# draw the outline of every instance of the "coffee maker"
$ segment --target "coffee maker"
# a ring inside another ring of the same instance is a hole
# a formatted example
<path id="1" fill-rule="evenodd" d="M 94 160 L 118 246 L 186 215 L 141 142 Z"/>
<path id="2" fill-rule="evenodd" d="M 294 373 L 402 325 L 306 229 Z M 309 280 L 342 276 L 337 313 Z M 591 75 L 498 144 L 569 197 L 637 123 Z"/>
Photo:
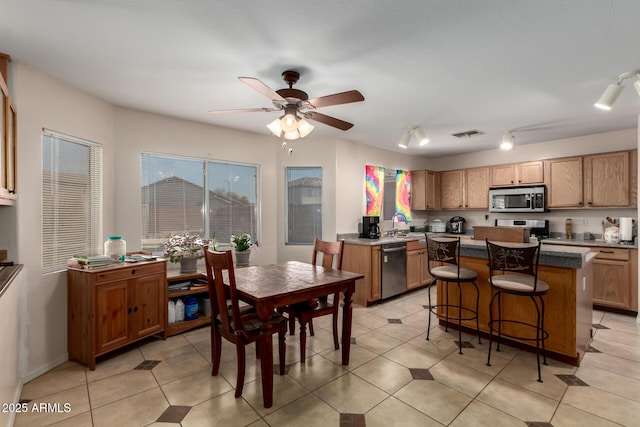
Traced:
<path id="1" fill-rule="evenodd" d="M 380 236 L 379 220 L 379 216 L 363 216 L 362 225 L 362 232 L 360 237 L 364 238 L 375 239 L 379 238 Z"/>

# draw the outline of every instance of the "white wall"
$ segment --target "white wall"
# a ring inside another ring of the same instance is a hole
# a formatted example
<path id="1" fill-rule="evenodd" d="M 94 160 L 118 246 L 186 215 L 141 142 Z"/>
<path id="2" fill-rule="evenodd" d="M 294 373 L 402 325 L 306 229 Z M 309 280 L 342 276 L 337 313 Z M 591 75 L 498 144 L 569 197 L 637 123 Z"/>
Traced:
<path id="1" fill-rule="evenodd" d="M 41 181 L 42 157 L 41 142 L 42 128 L 46 128 L 103 144 L 105 164 L 112 164 L 114 139 L 113 134 L 113 106 L 50 78 L 19 63 L 13 62 L 14 97 L 17 108 L 18 161 L 17 178 L 19 199 L 13 208 L 4 208 L 3 213 L 8 209 L 15 215 L 14 229 L 17 236 L 16 249 L 10 253 L 10 259 L 24 265 L 21 275 L 25 298 L 26 346 L 26 353 L 19 356 L 24 362 L 22 376 L 29 380 L 65 360 L 67 356 L 66 323 L 66 272 L 42 276 L 41 271 Z M 107 229 L 113 225 L 113 170 L 105 167 L 104 176 L 105 212 L 105 225 Z"/>

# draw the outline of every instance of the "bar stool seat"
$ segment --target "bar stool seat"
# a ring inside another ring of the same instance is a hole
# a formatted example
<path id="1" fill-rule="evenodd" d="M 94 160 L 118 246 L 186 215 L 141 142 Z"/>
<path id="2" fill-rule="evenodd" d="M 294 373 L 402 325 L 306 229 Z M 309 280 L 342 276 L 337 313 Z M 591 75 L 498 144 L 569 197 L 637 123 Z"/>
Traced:
<path id="1" fill-rule="evenodd" d="M 490 337 L 487 365 L 490 366 L 492 343 L 494 335 L 497 331 L 497 346 L 496 351 L 500 351 L 500 340 L 501 336 L 522 341 L 535 341 L 536 349 L 538 376 L 538 382 L 542 382 L 540 360 L 540 353 L 542 349 L 543 363 L 547 365 L 545 350 L 545 341 L 549 335 L 544 328 L 544 301 L 542 297 L 548 293 L 549 285 L 538 278 L 538 267 L 540 251 L 540 242 L 535 246 L 511 245 L 505 246 L 489 242 L 486 238 L 490 272 L 489 279 L 493 294 L 490 301 L 489 309 L 490 319 L 488 324 Z M 531 299 L 536 313 L 536 319 L 535 324 L 524 318 L 504 318 L 502 311 L 502 298 L 505 294 L 517 297 L 527 297 Z M 503 332 L 503 327 L 508 324 L 513 324 L 517 326 L 507 332 Z M 494 305 L 497 301 L 497 319 L 494 318 Z M 533 330 L 535 336 L 531 334 L 525 335 L 527 330 Z"/>
<path id="2" fill-rule="evenodd" d="M 445 304 L 431 305 L 431 291 L 428 295 L 430 312 L 434 314 L 440 319 L 445 318 L 445 331 L 448 332 L 449 314 L 451 309 L 459 315 L 450 317 L 458 319 L 458 338 L 459 354 L 462 354 L 462 321 L 476 320 L 476 328 L 478 335 L 478 343 L 482 345 L 479 327 L 478 309 L 479 303 L 479 289 L 476 283 L 477 277 L 477 272 L 469 268 L 461 267 L 459 262 L 460 252 L 460 238 L 431 238 L 425 234 L 427 245 L 428 260 L 427 265 L 429 272 L 433 279 L 429 289 L 439 280 L 445 284 Z M 475 309 L 463 306 L 462 301 L 463 291 L 462 284 L 471 284 L 475 289 Z M 451 283 L 457 285 L 458 291 L 458 299 L 457 304 L 449 302 L 449 287 Z M 428 320 L 427 339 L 429 341 L 431 320 L 431 314 Z M 433 262 L 438 262 L 445 265 L 431 267 Z M 438 309 L 444 309 L 444 314 L 438 313 Z"/>

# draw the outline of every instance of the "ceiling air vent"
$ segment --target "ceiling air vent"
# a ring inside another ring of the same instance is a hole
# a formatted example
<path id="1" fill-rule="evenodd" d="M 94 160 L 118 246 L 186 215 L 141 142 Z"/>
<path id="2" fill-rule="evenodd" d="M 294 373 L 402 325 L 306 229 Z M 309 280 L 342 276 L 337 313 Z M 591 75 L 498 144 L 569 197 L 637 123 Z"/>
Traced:
<path id="1" fill-rule="evenodd" d="M 482 135 L 485 133 L 476 129 L 472 129 L 474 130 L 471 130 L 455 133 L 451 135 L 458 138 L 462 138 L 464 137 L 469 138 L 475 136 Z"/>

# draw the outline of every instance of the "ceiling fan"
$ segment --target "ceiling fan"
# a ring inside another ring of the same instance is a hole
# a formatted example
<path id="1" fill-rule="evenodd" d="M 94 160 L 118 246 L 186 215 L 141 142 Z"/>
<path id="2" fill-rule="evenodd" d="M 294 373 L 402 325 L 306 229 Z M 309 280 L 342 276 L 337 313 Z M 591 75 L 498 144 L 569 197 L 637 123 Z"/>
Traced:
<path id="1" fill-rule="evenodd" d="M 288 88 L 279 89 L 274 91 L 258 79 L 250 77 L 237 77 L 240 81 L 272 100 L 273 107 L 224 110 L 211 110 L 212 114 L 240 112 L 267 112 L 284 111 L 283 115 L 272 122 L 267 126 L 274 135 L 292 140 L 307 136 L 315 128 L 305 120 L 315 121 L 345 131 L 353 127 L 353 124 L 334 117 L 317 112 L 316 109 L 331 106 L 364 101 L 363 95 L 357 90 L 348 91 L 311 99 L 306 92 L 292 87 L 300 78 L 299 71 L 287 70 L 282 73 L 283 80 L 288 84 Z"/>

